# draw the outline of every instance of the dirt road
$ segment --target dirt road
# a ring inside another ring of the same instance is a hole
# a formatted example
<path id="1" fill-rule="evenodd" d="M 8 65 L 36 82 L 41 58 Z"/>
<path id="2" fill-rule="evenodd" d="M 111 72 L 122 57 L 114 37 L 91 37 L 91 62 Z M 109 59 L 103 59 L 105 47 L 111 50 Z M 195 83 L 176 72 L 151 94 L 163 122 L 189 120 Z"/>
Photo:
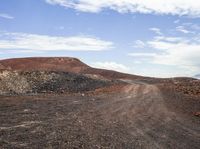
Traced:
<path id="1" fill-rule="evenodd" d="M 123 94 L 119 93 L 106 95 L 86 96 L 60 96 L 16 97 L 1 97 L 0 104 L 0 148 L 67 148 L 106 149 L 191 149 L 199 149 L 200 145 L 200 122 L 199 118 L 186 116 L 177 112 L 167 104 L 165 98 L 157 86 L 135 81 L 129 81 L 127 86 L 123 88 Z"/>

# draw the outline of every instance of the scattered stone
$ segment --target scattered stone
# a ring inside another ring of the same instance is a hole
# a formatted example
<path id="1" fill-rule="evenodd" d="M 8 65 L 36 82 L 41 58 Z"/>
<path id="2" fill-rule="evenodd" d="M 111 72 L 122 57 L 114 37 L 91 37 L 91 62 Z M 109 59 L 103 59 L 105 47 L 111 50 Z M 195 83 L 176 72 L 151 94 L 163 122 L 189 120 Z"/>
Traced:
<path id="1" fill-rule="evenodd" d="M 83 75 L 79 74 L 69 73 L 65 72 L 43 71 L 15 71 L 3 70 L 5 71 L 0 71 L 0 95 L 32 94 L 43 93 L 81 93 L 81 96 L 85 97 L 85 94 L 80 92 L 92 91 L 99 88 L 109 86 L 113 83 L 112 82 L 103 80 L 93 79 Z"/>

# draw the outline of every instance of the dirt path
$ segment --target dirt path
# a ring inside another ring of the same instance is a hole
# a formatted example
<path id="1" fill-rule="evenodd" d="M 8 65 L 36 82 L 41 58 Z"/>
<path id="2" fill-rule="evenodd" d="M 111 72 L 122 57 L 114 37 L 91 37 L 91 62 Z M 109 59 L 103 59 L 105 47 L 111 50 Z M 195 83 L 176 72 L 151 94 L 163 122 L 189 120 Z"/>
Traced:
<path id="1" fill-rule="evenodd" d="M 0 100 L 0 148 L 65 148 L 106 149 L 190 149 L 199 149 L 200 145 L 200 133 L 199 120 L 192 121 L 192 120 L 179 115 L 166 106 L 164 97 L 158 88 L 154 85 L 150 85 L 142 82 L 134 81 L 129 81 L 127 86 L 123 89 L 124 93 L 122 94 L 117 93 L 114 95 L 82 96 L 37 97 L 33 98 L 29 97 L 22 97 L 22 99 L 15 99 L 5 98 Z"/>
<path id="2" fill-rule="evenodd" d="M 113 99 L 109 102 L 106 102 L 103 106 L 99 107 L 98 111 L 95 110 L 94 113 L 101 113 L 102 118 L 105 122 L 105 124 L 110 124 L 110 129 L 115 127 L 115 133 L 118 132 L 119 134 L 111 139 L 116 138 L 118 143 L 123 141 L 119 139 L 119 136 L 126 137 L 127 145 L 132 144 L 132 146 L 121 146 L 123 148 L 153 148 L 151 149 L 159 148 L 157 149 L 166 148 L 199 148 L 200 142 L 200 128 L 198 124 L 196 125 L 187 122 L 187 119 L 180 117 L 175 113 L 169 110 L 166 106 L 164 100 L 160 91 L 155 85 L 151 85 L 141 82 L 131 81 L 129 86 L 124 89 L 126 95 L 118 98 Z M 114 145 L 119 147 L 121 145 L 119 144 Z"/>

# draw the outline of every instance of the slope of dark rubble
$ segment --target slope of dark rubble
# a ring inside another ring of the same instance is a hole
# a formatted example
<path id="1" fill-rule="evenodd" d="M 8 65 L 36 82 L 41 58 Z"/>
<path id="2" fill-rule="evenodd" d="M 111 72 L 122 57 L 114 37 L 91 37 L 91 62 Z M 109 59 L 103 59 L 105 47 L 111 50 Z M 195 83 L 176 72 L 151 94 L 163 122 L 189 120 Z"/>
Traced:
<path id="1" fill-rule="evenodd" d="M 93 79 L 83 75 L 73 74 L 75 73 L 48 71 L 11 71 L 5 70 L 0 72 L 0 94 L 24 94 L 45 93 L 76 93 L 89 91 L 93 90 L 110 85 L 112 82 L 110 81 Z"/>

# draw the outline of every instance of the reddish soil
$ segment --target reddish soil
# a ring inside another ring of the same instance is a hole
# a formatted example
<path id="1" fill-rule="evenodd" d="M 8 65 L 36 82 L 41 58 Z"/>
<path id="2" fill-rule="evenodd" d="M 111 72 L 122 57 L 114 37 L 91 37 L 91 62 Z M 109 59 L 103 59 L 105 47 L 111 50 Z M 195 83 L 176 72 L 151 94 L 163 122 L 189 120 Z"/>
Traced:
<path id="1" fill-rule="evenodd" d="M 73 72 L 78 73 L 89 67 L 85 64 L 83 63 L 79 60 L 75 58 L 56 57 L 54 58 L 50 57 L 52 58 L 23 58 L 11 59 L 1 60 L 0 63 L 0 69 L 2 64 L 5 70 L 5 68 L 10 70 L 29 71 L 40 71 L 38 70 L 45 71 L 58 71 L 69 72 Z"/>
<path id="2" fill-rule="evenodd" d="M 0 66 L 0 70 L 2 70 L 6 69 L 1 63 Z"/>
<path id="3" fill-rule="evenodd" d="M 85 69 L 81 72 L 84 74 L 92 74 L 102 76 L 105 78 L 110 79 L 139 79 L 143 78 L 142 76 L 132 75 L 118 72 L 110 70 L 99 69 L 93 68 L 90 67 L 90 68 Z"/>

